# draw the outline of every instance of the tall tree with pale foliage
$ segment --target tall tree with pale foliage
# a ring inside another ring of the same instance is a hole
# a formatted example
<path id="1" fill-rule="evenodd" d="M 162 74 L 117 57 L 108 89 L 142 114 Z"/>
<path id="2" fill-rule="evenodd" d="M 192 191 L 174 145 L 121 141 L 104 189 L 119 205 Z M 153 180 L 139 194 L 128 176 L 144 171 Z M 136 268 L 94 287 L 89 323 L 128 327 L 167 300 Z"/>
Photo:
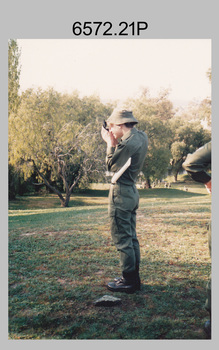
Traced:
<path id="1" fill-rule="evenodd" d="M 33 91 L 31 89 L 22 94 L 21 103 L 17 115 L 10 123 L 11 163 L 15 165 L 19 163 L 26 178 L 30 177 L 33 173 L 37 174 L 38 182 L 46 185 L 50 190 L 57 194 L 63 207 L 69 206 L 70 197 L 74 188 L 81 182 L 91 181 L 92 177 L 96 181 L 105 168 L 103 146 L 101 148 L 100 130 L 101 124 L 99 118 L 110 112 L 97 99 L 88 98 L 80 99 L 76 96 L 65 96 L 51 89 L 44 91 L 40 89 Z M 56 184 L 61 181 L 65 196 Z"/>
<path id="2" fill-rule="evenodd" d="M 19 93 L 20 83 L 20 74 L 21 70 L 20 63 L 20 55 L 21 53 L 17 44 L 17 40 L 10 39 L 8 43 L 8 112 L 9 134 L 9 141 L 8 145 L 9 151 L 9 164 L 8 168 L 9 182 L 9 198 L 14 199 L 18 190 L 20 179 L 20 173 L 16 166 L 12 166 L 10 159 L 10 151 L 11 147 L 10 138 L 10 127 L 11 121 L 15 118 L 17 111 L 19 107 L 20 99 Z"/>

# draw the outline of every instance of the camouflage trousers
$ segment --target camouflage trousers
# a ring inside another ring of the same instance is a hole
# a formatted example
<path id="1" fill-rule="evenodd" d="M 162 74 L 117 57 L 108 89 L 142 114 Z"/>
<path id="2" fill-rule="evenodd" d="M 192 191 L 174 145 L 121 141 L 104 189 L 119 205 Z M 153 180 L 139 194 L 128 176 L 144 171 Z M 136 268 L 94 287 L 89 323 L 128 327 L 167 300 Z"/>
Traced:
<path id="1" fill-rule="evenodd" d="M 140 249 L 139 244 L 136 233 L 136 210 L 138 209 L 139 201 L 139 194 L 137 190 L 135 185 L 127 185 L 119 183 L 110 186 L 109 197 L 109 206 L 108 213 L 109 211 L 111 233 L 112 239 L 116 247 L 120 254 L 120 260 L 121 268 L 123 273 L 129 273 L 134 271 L 139 268 L 140 260 Z"/>

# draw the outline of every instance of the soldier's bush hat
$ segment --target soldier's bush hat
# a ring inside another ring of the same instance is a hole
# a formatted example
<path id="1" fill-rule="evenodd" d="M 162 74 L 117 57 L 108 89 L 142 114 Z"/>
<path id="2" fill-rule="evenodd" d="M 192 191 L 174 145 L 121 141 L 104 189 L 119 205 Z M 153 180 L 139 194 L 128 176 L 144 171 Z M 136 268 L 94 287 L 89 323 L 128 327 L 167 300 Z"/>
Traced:
<path id="1" fill-rule="evenodd" d="M 138 123 L 137 119 L 134 117 L 132 111 L 127 110 L 123 109 L 114 109 L 114 110 L 110 116 L 107 120 L 107 123 L 116 124 L 118 125 L 128 123 Z"/>

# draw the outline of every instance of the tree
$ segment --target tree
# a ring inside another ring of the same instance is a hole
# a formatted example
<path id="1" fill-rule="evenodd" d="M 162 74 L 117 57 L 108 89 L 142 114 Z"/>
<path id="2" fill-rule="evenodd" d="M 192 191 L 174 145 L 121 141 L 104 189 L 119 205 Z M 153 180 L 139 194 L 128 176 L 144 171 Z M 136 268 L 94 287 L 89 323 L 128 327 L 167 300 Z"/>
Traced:
<path id="1" fill-rule="evenodd" d="M 211 83 L 212 79 L 212 75 L 211 68 L 209 68 L 206 74 L 208 78 L 210 83 Z"/>
<path id="2" fill-rule="evenodd" d="M 172 102 L 168 99 L 169 91 L 168 89 L 161 89 L 157 97 L 152 97 L 150 96 L 150 92 L 148 88 L 142 88 L 140 92 L 140 97 L 135 101 L 138 105 L 139 111 L 141 108 L 141 112 L 145 114 L 146 113 L 148 117 L 153 116 L 160 120 L 164 122 L 171 119 L 174 115 L 174 111 Z"/>
<path id="3" fill-rule="evenodd" d="M 171 146 L 172 159 L 171 160 L 172 171 L 174 175 L 174 180 L 177 181 L 177 177 L 179 172 L 182 167 L 182 164 L 188 153 L 192 153 L 198 148 L 202 146 L 211 139 L 211 98 L 207 98 L 199 103 L 193 102 L 189 104 L 187 110 L 183 112 L 180 116 L 173 118 L 170 122 L 170 126 L 172 130 L 172 138 L 173 140 Z M 208 78 L 211 84 L 211 69 L 209 69 L 206 74 Z"/>
<path id="4" fill-rule="evenodd" d="M 142 171 L 145 177 L 146 185 L 149 189 L 151 186 L 151 181 L 160 180 L 165 176 L 166 176 L 170 158 L 171 154 L 169 148 L 169 144 L 168 140 L 170 135 L 170 132 L 167 124 L 158 119 L 154 117 L 150 117 L 150 119 L 144 121 L 145 126 L 143 130 L 147 133 L 149 140 L 148 152 L 146 158 Z M 139 128 L 142 129 L 142 124 L 143 126 L 142 120 L 139 124 Z"/>
<path id="5" fill-rule="evenodd" d="M 138 99 L 127 101 L 127 105 L 132 109 L 135 116 L 139 120 L 138 129 L 145 131 L 148 136 L 149 140 L 148 152 L 146 158 L 142 171 L 146 181 L 146 185 L 149 189 L 151 187 L 150 182 L 159 179 L 166 175 L 169 164 L 169 160 L 171 155 L 169 147 L 171 135 L 170 129 L 167 122 L 173 117 L 174 113 L 172 103 L 167 99 L 168 95 L 166 90 L 161 92 L 158 97 L 154 98 L 150 97 L 148 89 L 145 89 Z"/>
<path id="6" fill-rule="evenodd" d="M 8 45 L 8 109 L 9 117 L 13 114 L 11 113 L 16 113 L 19 103 L 19 90 L 20 86 L 19 84 L 21 68 L 20 65 L 20 54 L 21 54 L 17 44 L 17 42 L 18 41 L 10 39 Z"/>
<path id="7" fill-rule="evenodd" d="M 197 122 L 205 128 L 209 130 L 211 130 L 211 102 L 210 98 L 207 98 L 198 103 L 194 101 L 190 103 L 186 109 L 177 116 L 182 117 L 184 121 L 191 122 Z"/>
<path id="8" fill-rule="evenodd" d="M 176 117 L 171 120 L 170 124 L 172 131 L 172 136 L 171 151 L 172 157 L 170 163 L 172 168 L 172 172 L 174 176 L 174 180 L 177 181 L 177 177 L 179 172 L 182 168 L 182 164 L 184 161 L 188 153 L 193 153 L 197 149 L 202 146 L 207 142 L 210 141 L 211 136 L 209 131 L 203 128 L 199 121 L 190 121 L 186 120 L 182 117 Z"/>
<path id="9" fill-rule="evenodd" d="M 198 121 L 205 128 L 209 130 L 211 130 L 211 97 L 207 97 L 200 102 L 198 102 L 194 101 L 190 102 L 187 108 L 178 115 L 189 122 L 193 121 Z M 209 69 L 206 74 L 209 80 L 210 85 L 211 83 L 211 69 Z"/>
<path id="10" fill-rule="evenodd" d="M 101 146 L 100 133 L 101 124 L 99 118 L 106 113 L 109 114 L 109 109 L 101 104 L 97 99 L 91 98 L 80 100 L 76 95 L 72 96 L 62 95 L 52 89 L 43 91 L 39 88 L 36 92 L 31 89 L 23 93 L 19 110 L 16 117 L 11 123 L 10 128 L 11 158 L 12 164 L 20 164 L 27 179 L 34 171 L 38 177 L 38 181 L 42 181 L 48 188 L 59 196 L 62 207 L 68 206 L 71 194 L 79 183 L 91 180 L 93 175 L 99 173 L 105 169 L 104 158 Z M 63 188 L 65 192 L 65 198 L 63 195 L 62 190 L 57 187 L 57 182 L 61 182 Z M 88 108 L 84 111 L 84 102 L 87 102 Z"/>
<path id="11" fill-rule="evenodd" d="M 20 99 L 19 94 L 19 90 L 20 86 L 19 84 L 21 67 L 20 69 L 20 51 L 17 44 L 17 41 L 11 39 L 8 43 L 8 115 L 9 125 L 13 118 L 15 118 L 19 105 Z M 9 199 L 14 199 L 16 195 L 19 190 L 20 178 L 21 175 L 16 166 L 12 166 L 10 163 L 10 142 L 9 144 L 9 165 L 8 169 L 9 181 Z"/>

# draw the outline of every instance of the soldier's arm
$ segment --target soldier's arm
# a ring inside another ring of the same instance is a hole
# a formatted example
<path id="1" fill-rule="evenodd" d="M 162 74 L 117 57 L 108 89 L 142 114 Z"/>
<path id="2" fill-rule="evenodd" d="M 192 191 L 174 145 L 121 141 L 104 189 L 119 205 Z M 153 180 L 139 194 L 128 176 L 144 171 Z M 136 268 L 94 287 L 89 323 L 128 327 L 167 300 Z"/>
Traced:
<path id="1" fill-rule="evenodd" d="M 209 142 L 202 147 L 200 148 L 192 154 L 188 154 L 188 155 L 185 161 L 182 165 L 185 170 L 186 170 L 193 180 L 206 184 L 211 181 L 211 177 L 207 172 L 207 170 L 211 163 L 211 142 Z"/>
<path id="2" fill-rule="evenodd" d="M 115 172 L 117 172 L 127 161 L 131 155 L 129 149 L 126 145 L 121 143 L 116 146 L 116 148 L 108 146 L 107 148 L 106 161 L 108 171 Z"/>

